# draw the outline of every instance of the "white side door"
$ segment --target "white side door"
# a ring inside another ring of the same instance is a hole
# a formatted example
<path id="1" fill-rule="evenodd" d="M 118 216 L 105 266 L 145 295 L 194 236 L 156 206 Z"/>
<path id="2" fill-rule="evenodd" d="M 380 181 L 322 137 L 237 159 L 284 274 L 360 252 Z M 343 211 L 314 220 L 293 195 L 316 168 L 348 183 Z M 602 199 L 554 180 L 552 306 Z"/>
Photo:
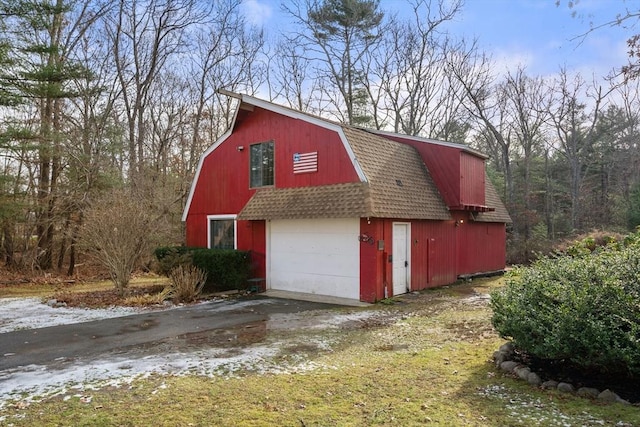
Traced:
<path id="1" fill-rule="evenodd" d="M 409 290 L 410 284 L 410 268 L 411 248 L 410 243 L 411 239 L 410 234 L 410 223 L 393 223 L 392 233 L 393 235 L 392 266 L 393 272 L 392 276 L 393 284 L 393 295 L 405 294 Z"/>

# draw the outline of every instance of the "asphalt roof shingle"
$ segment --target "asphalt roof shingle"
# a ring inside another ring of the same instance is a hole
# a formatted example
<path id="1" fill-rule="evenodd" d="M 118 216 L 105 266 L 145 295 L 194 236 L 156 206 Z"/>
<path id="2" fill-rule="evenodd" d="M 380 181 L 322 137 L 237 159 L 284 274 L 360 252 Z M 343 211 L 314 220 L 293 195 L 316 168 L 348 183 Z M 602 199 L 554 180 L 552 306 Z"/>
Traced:
<path id="1" fill-rule="evenodd" d="M 326 218 L 335 218 L 364 217 L 371 216 L 369 194 L 369 189 L 366 183 L 357 182 L 332 185 L 291 188 L 268 188 L 258 190 L 239 214 L 237 219 L 246 220 L 277 219 Z"/>
<path id="2" fill-rule="evenodd" d="M 475 221 L 482 222 L 494 222 L 513 223 L 506 208 L 502 202 L 495 188 L 492 184 L 488 176 L 485 171 L 485 203 L 488 207 L 496 209 L 493 211 L 478 213 L 475 217 Z"/>
<path id="3" fill-rule="evenodd" d="M 343 131 L 369 183 L 372 207 L 372 217 L 379 217 L 403 219 L 420 219 L 447 220 L 451 218 L 449 212 L 417 150 L 412 146 L 396 142 L 360 129 L 344 126 Z"/>

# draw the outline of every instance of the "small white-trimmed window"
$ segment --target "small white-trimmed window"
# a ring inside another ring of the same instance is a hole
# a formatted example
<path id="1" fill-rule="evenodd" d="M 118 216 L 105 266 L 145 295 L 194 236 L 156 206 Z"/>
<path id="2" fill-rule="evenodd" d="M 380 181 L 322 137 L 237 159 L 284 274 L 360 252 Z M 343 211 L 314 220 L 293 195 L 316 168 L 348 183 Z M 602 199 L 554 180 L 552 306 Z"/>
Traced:
<path id="1" fill-rule="evenodd" d="M 208 225 L 208 248 L 213 249 L 237 249 L 237 226 L 236 215 L 210 215 L 207 217 Z"/>

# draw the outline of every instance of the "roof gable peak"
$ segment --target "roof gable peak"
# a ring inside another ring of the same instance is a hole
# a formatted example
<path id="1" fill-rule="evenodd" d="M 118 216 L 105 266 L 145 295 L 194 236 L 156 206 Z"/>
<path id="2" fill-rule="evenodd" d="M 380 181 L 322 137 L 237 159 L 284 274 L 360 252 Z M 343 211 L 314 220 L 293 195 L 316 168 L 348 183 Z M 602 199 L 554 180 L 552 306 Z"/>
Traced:
<path id="1" fill-rule="evenodd" d="M 312 123 L 316 125 L 338 131 L 345 128 L 354 129 L 366 132 L 386 138 L 393 137 L 402 138 L 424 143 L 440 145 L 448 147 L 455 148 L 486 160 L 488 156 L 464 144 L 445 141 L 435 139 L 409 135 L 387 131 L 339 123 L 316 115 L 298 110 L 279 104 L 252 96 L 233 92 L 223 89 L 218 89 L 218 93 L 235 98 L 241 101 L 238 109 L 245 109 L 250 110 L 250 107 L 257 107 L 290 117 Z M 233 122 L 233 128 L 235 126 L 237 114 Z"/>

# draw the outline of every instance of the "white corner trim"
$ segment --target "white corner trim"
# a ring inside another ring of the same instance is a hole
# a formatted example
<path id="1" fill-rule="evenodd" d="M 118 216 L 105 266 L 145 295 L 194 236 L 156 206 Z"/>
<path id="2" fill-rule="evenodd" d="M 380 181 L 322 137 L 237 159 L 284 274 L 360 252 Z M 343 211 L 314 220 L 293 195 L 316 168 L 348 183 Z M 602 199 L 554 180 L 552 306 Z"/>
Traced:
<path id="1" fill-rule="evenodd" d="M 195 190 L 202 168 L 204 162 L 207 156 L 213 152 L 217 148 L 230 136 L 232 132 L 232 128 L 231 128 L 226 132 L 211 145 L 201 156 L 192 181 L 188 197 L 183 213 L 181 220 L 186 221 L 187 217 Z"/>
<path id="2" fill-rule="evenodd" d="M 350 158 L 355 170 L 359 177 L 361 182 L 365 183 L 368 181 L 353 151 L 351 146 L 348 141 L 341 126 L 339 128 L 338 133 L 345 149 Z"/>
<path id="3" fill-rule="evenodd" d="M 237 250 L 237 214 L 222 214 L 220 215 L 207 215 L 207 248 L 211 249 L 211 232 L 210 228 L 211 220 L 234 220 L 234 249 Z"/>

